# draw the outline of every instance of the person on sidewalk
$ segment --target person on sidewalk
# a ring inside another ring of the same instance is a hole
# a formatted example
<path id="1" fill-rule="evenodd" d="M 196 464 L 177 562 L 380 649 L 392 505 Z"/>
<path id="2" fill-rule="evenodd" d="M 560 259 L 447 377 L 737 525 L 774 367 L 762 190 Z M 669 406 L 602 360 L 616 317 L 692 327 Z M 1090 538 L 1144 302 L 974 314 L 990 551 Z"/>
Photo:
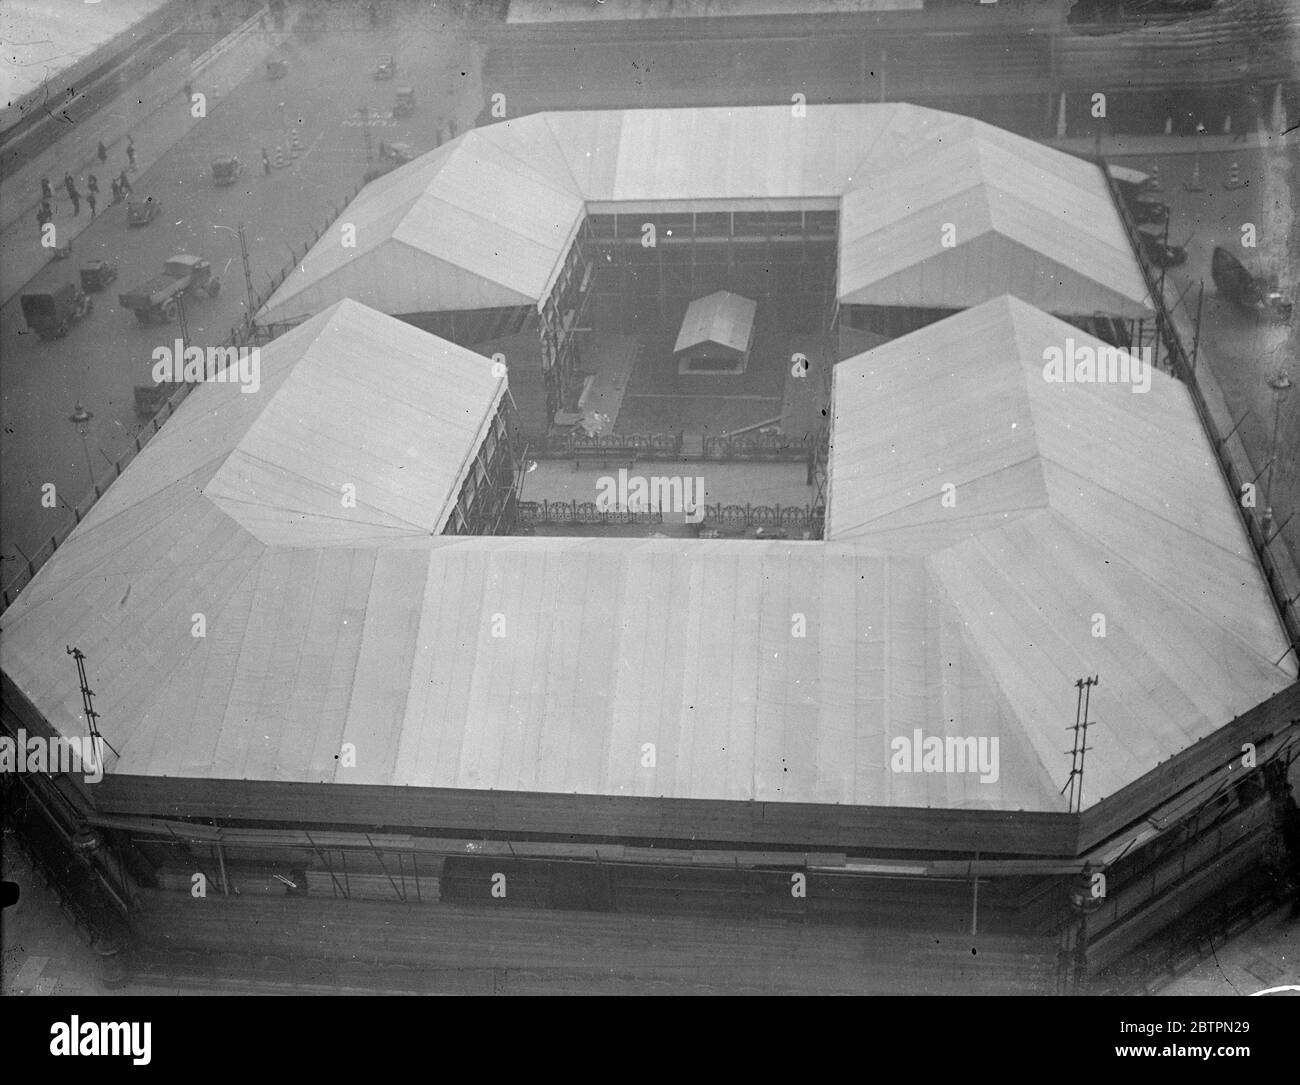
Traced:
<path id="1" fill-rule="evenodd" d="M 97 198 L 96 193 L 88 188 L 86 197 L 92 219 L 93 220 L 96 215 Z"/>
<path id="2" fill-rule="evenodd" d="M 46 175 L 41 178 L 41 190 L 42 200 L 52 205 L 54 201 L 54 192 L 50 181 Z"/>
<path id="3" fill-rule="evenodd" d="M 127 171 L 123 170 L 118 179 L 119 184 L 123 198 L 129 198 L 133 193 L 132 187 L 127 176 Z"/>
<path id="4" fill-rule="evenodd" d="M 87 176 L 87 186 L 88 194 L 94 194 L 98 195 L 99 191 L 99 186 L 97 176 L 93 173 L 89 173 Z"/>
<path id="5" fill-rule="evenodd" d="M 112 200 L 112 204 L 115 205 L 121 202 L 121 188 L 118 179 L 115 177 L 111 179 Z"/>
<path id="6" fill-rule="evenodd" d="M 75 182 L 71 174 L 66 173 L 63 183 L 74 209 L 74 216 L 79 216 L 80 200 L 80 193 L 76 187 Z"/>
<path id="7" fill-rule="evenodd" d="M 128 135 L 127 140 L 126 153 L 129 164 L 129 169 L 134 172 L 136 168 L 136 153 L 132 136 Z"/>
<path id="8" fill-rule="evenodd" d="M 261 158 L 265 176 L 270 176 L 272 173 L 272 167 L 267 150 L 264 146 L 261 150 Z"/>
<path id="9" fill-rule="evenodd" d="M 52 220 L 53 216 L 53 212 L 49 201 L 44 199 L 38 209 L 37 216 L 38 225 L 43 235 L 44 226 Z"/>
<path id="10" fill-rule="evenodd" d="M 102 140 L 98 142 L 97 155 L 102 165 L 106 163 L 108 155 L 107 149 Z"/>

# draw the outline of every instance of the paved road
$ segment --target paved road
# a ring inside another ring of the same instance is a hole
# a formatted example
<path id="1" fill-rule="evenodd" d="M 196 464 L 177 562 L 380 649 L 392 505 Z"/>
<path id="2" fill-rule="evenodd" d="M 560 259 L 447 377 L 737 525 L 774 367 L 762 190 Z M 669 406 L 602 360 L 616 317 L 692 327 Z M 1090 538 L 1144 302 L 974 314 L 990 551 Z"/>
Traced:
<path id="1" fill-rule="evenodd" d="M 1295 194 L 1294 148 L 1222 150 L 1203 155 L 1146 155 L 1116 160 L 1146 170 L 1159 161 L 1166 191 L 1159 197 L 1171 205 L 1170 241 L 1187 244 L 1188 263 L 1168 273 L 1191 317 L 1195 316 L 1202 281 L 1205 285 L 1199 358 L 1211 368 L 1234 420 L 1242 420 L 1238 434 L 1257 470 L 1263 469 L 1270 456 L 1275 401 L 1266 381 L 1284 366 L 1300 384 L 1300 365 L 1296 362 L 1300 336 L 1293 328 L 1238 309 L 1217 294 L 1210 275 L 1211 254 L 1218 244 L 1229 248 L 1252 268 L 1278 273 L 1284 290 L 1295 292 L 1300 269 L 1288 255 L 1288 238 L 1292 236 Z M 1281 533 L 1295 555 L 1300 558 L 1300 392 L 1294 392 L 1284 401 L 1278 424 L 1278 458 L 1274 468 L 1272 496 L 1276 524 L 1296 515 Z M 1243 224 L 1257 226 L 1258 246 L 1253 249 L 1241 247 Z M 1244 187 L 1229 190 L 1223 186 L 1232 163 L 1237 162 Z M 1204 191 L 1190 193 L 1186 188 L 1198 166 Z M 1267 473 L 1259 481 L 1259 505 L 1263 506 Z"/>
<path id="2" fill-rule="evenodd" d="M 164 116 L 136 130 L 135 142 L 144 151 L 169 138 L 179 138 L 172 149 L 133 178 L 134 192 L 161 200 L 164 212 L 149 226 L 127 229 L 124 205 L 107 209 L 75 239 L 74 260 L 48 263 L 24 289 L 38 292 L 74 278 L 83 260 L 106 257 L 120 264 L 120 280 L 98 297 L 94 312 L 62 341 L 46 343 L 26 330 L 16 296 L 0 309 L 0 547 L 4 580 L 14 575 L 16 548 L 31 555 L 72 518 L 69 509 L 90 492 L 90 470 L 101 484 L 111 476 L 110 462 L 128 450 L 141 423 L 134 413 L 133 386 L 151 383 L 152 349 L 175 341 L 176 326 L 140 326 L 116 304 L 118 292 L 157 274 L 166 258 L 181 250 L 209 258 L 226 286 L 216 300 L 196 299 L 187 306 L 191 343 L 218 345 L 243 318 L 246 294 L 235 226 L 244 221 L 256 289 L 260 290 L 328 220 L 354 189 L 366 167 L 363 133 L 355 124 L 357 106 L 391 110 L 394 86 L 407 83 L 420 89 L 416 116 L 372 129 L 372 139 L 405 140 L 418 152 L 433 148 L 453 118 L 462 131 L 482 107 L 481 89 L 474 64 L 481 51 L 447 31 L 411 35 L 394 30 L 336 33 L 313 45 L 285 44 L 290 73 L 284 80 L 269 81 L 259 60 L 247 80 L 214 98 L 206 118 L 190 124 L 179 96 L 174 102 L 179 117 Z M 266 178 L 260 169 L 260 148 L 287 144 L 287 129 L 296 129 L 305 152 L 292 164 Z M 209 166 L 214 156 L 236 153 L 247 166 L 239 184 L 222 190 L 212 186 Z M 89 465 L 69 415 L 78 399 L 95 415 L 88 435 Z M 398 80 L 386 83 L 371 78 L 376 56 L 385 51 L 398 55 Z M 42 483 L 54 482 L 60 507 L 43 509 L 40 499 Z"/>

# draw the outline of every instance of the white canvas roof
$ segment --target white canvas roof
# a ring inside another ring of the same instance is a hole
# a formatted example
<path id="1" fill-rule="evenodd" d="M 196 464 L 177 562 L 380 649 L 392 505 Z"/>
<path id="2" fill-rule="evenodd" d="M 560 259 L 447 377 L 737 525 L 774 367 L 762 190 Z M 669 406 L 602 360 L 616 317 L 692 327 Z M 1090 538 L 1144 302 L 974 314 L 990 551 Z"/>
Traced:
<path id="1" fill-rule="evenodd" d="M 268 322 L 293 321 L 314 313 L 343 298 L 352 298 L 391 314 L 530 305 L 543 296 L 582 219 L 582 203 L 570 180 L 539 173 L 525 161 L 474 131 L 366 185 L 338 219 L 355 227 L 356 247 L 345 247 L 337 224 L 326 232 L 267 302 L 259 317 Z"/>
<path id="2" fill-rule="evenodd" d="M 1158 373 L 1146 395 L 1123 386 L 1047 385 L 1041 379 L 1042 348 L 1083 334 L 1013 298 L 998 299 L 838 365 L 827 541 L 450 537 L 434 534 L 478 427 L 502 392 L 488 361 L 347 302 L 278 340 L 265 352 L 262 396 L 223 384 L 197 389 L 6 611 L 0 661 L 9 677 L 63 734 L 83 734 L 80 697 L 62 648 L 70 642 L 86 653 L 114 773 L 704 799 L 1062 811 L 1076 679 L 1096 673 L 1086 802 L 1102 799 L 1295 680 L 1283 632 L 1182 386 Z M 998 738 L 998 776 L 893 771 L 895 741 L 921 737 Z M 338 502 L 340 484 L 357 479 L 357 508 Z M 357 747 L 355 769 L 336 759 L 345 741 Z M 206 614 L 208 636 L 190 636 L 194 613 Z M 954 508 L 939 504 L 944 481 L 957 487 Z M 657 747 L 654 768 L 641 765 L 645 743 Z M 1092 635 L 1098 613 L 1109 623 L 1104 639 Z"/>
<path id="3" fill-rule="evenodd" d="M 714 344 L 742 354 L 748 349 L 757 307 L 754 301 L 726 291 L 719 291 L 690 302 L 674 347 L 674 354 L 708 344 Z"/>
<path id="4" fill-rule="evenodd" d="M 336 230 L 329 230 L 259 312 L 261 322 L 295 321 L 347 296 L 392 314 L 534 304 L 544 301 L 586 213 L 827 209 L 840 211 L 840 300 L 959 308 L 1011 292 L 1053 312 L 1141 316 L 1149 313 L 1145 286 L 1101 172 L 1091 164 L 969 118 L 900 103 L 589 111 L 534 114 L 475 130 L 368 185 L 339 218 L 357 225 L 357 248 L 343 249 Z M 957 248 L 940 249 L 941 227 L 950 221 L 958 228 Z"/>
<path id="5" fill-rule="evenodd" d="M 1133 763 L 1150 768 L 1296 680 L 1296 668 L 1240 520 L 1183 384 L 1157 370 L 1145 394 L 1128 384 L 1050 383 L 1044 379 L 1044 350 L 1102 346 L 1076 328 L 1006 296 L 951 317 L 837 365 L 834 376 L 834 436 L 830 465 L 827 538 L 923 557 L 927 574 L 959 615 L 991 682 L 1007 697 L 1040 756 L 1053 773 L 1061 766 L 1061 726 L 1073 709 L 1070 686 L 1084 675 L 1099 674 L 1102 685 L 1091 694 L 1100 729 L 1088 762 L 1089 798 L 1112 788 Z"/>
<path id="6" fill-rule="evenodd" d="M 1135 319 L 1153 314 L 1146 287 L 1101 171 L 1090 163 L 990 129 L 878 171 L 846 192 L 843 203 L 838 285 L 841 303 L 964 309 L 1009 292 L 1047 311 L 1070 315 L 1100 313 Z"/>

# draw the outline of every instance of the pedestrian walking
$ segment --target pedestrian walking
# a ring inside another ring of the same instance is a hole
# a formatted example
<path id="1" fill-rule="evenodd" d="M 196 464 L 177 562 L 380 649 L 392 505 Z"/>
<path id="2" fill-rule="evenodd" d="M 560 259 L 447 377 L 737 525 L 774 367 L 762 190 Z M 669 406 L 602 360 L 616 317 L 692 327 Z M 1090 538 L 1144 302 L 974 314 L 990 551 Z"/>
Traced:
<path id="1" fill-rule="evenodd" d="M 128 135 L 126 150 L 130 170 L 135 172 L 136 166 L 136 153 L 132 136 Z"/>
<path id="2" fill-rule="evenodd" d="M 118 179 L 115 177 L 111 179 L 112 200 L 112 204 L 115 205 L 121 201 L 121 187 Z"/>
<path id="3" fill-rule="evenodd" d="M 42 176 L 40 183 L 41 189 L 42 199 L 52 204 L 54 199 L 54 192 L 50 181 L 47 176 Z"/>
<path id="4" fill-rule="evenodd" d="M 121 191 L 122 197 L 126 198 L 132 195 L 133 191 L 127 175 L 127 171 L 123 170 L 119 176 L 118 181 Z"/>
<path id="5" fill-rule="evenodd" d="M 96 194 L 93 190 L 88 189 L 86 197 L 88 205 L 90 209 L 92 220 L 95 218 L 96 214 L 97 199 Z"/>
<path id="6" fill-rule="evenodd" d="M 184 85 L 183 91 L 187 107 L 192 103 L 193 97 L 193 91 L 191 82 L 187 81 Z"/>
<path id="7" fill-rule="evenodd" d="M 93 173 L 89 173 L 87 177 L 87 185 L 88 193 L 99 194 L 99 186 L 97 176 Z"/>
<path id="8" fill-rule="evenodd" d="M 72 175 L 69 173 L 65 175 L 63 183 L 74 209 L 74 215 L 79 215 L 80 199 L 80 194 L 76 186 Z"/>
<path id="9" fill-rule="evenodd" d="M 266 148 L 264 146 L 261 150 L 261 158 L 265 176 L 270 176 L 272 172 L 272 165 Z"/>
<path id="10" fill-rule="evenodd" d="M 97 155 L 102 165 L 106 163 L 108 155 L 107 149 L 102 140 L 98 142 Z"/>
<path id="11" fill-rule="evenodd" d="M 53 217 L 53 213 L 51 205 L 48 200 L 43 200 L 38 210 L 37 215 L 38 225 L 43 234 L 44 226 L 51 221 Z"/>

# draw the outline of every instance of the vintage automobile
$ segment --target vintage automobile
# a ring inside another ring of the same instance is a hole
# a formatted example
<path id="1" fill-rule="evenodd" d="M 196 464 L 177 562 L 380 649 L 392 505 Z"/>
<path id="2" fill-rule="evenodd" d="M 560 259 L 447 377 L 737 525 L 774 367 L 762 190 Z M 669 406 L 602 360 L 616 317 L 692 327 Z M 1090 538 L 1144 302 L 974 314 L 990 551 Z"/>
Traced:
<path id="1" fill-rule="evenodd" d="M 1139 229 L 1137 233 L 1144 256 L 1157 267 L 1166 268 L 1176 267 L 1186 262 L 1187 254 L 1185 247 L 1167 243 L 1162 237 Z"/>
<path id="2" fill-rule="evenodd" d="M 1278 289 L 1275 281 L 1251 273 L 1239 260 L 1223 247 L 1216 247 L 1213 253 L 1211 269 L 1213 281 L 1219 293 L 1240 308 L 1263 312 L 1282 321 L 1290 320 L 1292 304 Z"/>
<path id="3" fill-rule="evenodd" d="M 415 112 L 415 90 L 410 87 L 397 87 L 395 94 L 395 100 L 391 115 L 395 118 L 412 116 Z"/>
<path id="4" fill-rule="evenodd" d="M 141 226 L 149 224 L 157 216 L 161 209 L 161 203 L 150 196 L 140 200 L 131 199 L 127 203 L 127 220 L 129 226 Z"/>
<path id="5" fill-rule="evenodd" d="M 167 261 L 162 273 L 131 291 L 119 295 L 119 303 L 125 308 L 132 310 L 141 324 L 168 323 L 176 319 L 178 312 L 178 298 L 184 294 L 202 291 L 209 297 L 216 297 L 220 290 L 220 279 L 212 275 L 210 263 L 205 259 L 179 253 Z"/>
<path id="6" fill-rule="evenodd" d="M 211 167 L 214 186 L 225 186 L 234 184 L 242 173 L 243 167 L 241 161 L 235 156 L 231 155 L 214 160 Z"/>
<path id="7" fill-rule="evenodd" d="M 1134 220 L 1140 224 L 1151 224 L 1162 225 L 1169 217 L 1169 206 L 1162 201 L 1142 198 L 1127 201 L 1127 205 Z"/>
<path id="8" fill-rule="evenodd" d="M 87 296 L 80 287 L 72 283 L 66 283 L 47 293 L 22 294 L 21 307 L 26 324 L 44 340 L 57 339 L 66 336 L 72 323 L 88 314 L 93 308 L 93 299 Z"/>
<path id="9" fill-rule="evenodd" d="M 118 270 L 117 264 L 102 260 L 92 260 L 83 265 L 80 271 L 80 279 L 82 290 L 89 292 L 97 292 L 104 289 L 117 278 Z"/>
<path id="10" fill-rule="evenodd" d="M 288 69 L 287 61 L 281 58 L 274 58 L 266 62 L 267 77 L 271 80 L 277 80 L 283 78 L 287 75 Z"/>
<path id="11" fill-rule="evenodd" d="M 384 54 L 379 57 L 374 74 L 374 79 L 385 80 L 394 78 L 397 68 L 395 57 L 391 54 Z"/>

